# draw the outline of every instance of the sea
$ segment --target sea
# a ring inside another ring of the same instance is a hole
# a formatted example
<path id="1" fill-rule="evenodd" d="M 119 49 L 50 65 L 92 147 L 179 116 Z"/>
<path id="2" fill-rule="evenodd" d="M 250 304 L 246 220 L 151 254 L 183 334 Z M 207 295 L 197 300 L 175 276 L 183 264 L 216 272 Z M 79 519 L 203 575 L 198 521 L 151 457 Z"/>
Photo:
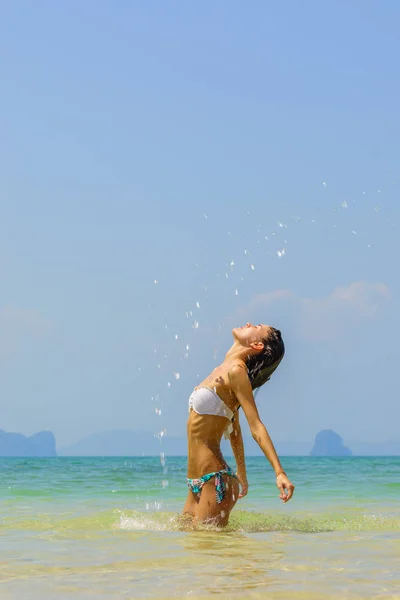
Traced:
<path id="1" fill-rule="evenodd" d="M 287 505 L 280 502 L 272 470 L 264 457 L 248 457 L 249 495 L 236 504 L 228 527 L 224 530 L 208 527 L 189 529 L 180 516 L 186 494 L 186 457 L 158 457 L 78 458 L 52 458 L 44 459 L 0 458 L 0 598 L 26 600 L 139 598 L 260 598 L 285 600 L 372 599 L 400 599 L 400 457 L 354 457 L 338 458 L 282 457 L 283 466 L 296 487 L 293 499 Z"/>

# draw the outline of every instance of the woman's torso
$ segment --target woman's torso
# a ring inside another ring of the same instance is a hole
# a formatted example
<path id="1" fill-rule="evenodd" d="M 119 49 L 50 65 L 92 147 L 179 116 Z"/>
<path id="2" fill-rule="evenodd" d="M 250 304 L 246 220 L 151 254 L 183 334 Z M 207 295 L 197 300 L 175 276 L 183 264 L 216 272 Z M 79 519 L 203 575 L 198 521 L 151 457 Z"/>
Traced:
<path id="1" fill-rule="evenodd" d="M 209 472 L 217 471 L 227 467 L 220 449 L 221 438 L 229 423 L 228 418 L 211 414 L 199 414 L 191 408 L 187 424 L 188 446 L 188 477 L 197 478 Z M 216 393 L 229 410 L 235 413 L 239 405 L 230 383 L 229 372 L 237 361 L 234 362 L 225 362 L 214 370 L 211 374 L 198 385 L 196 389 L 207 388 Z"/>

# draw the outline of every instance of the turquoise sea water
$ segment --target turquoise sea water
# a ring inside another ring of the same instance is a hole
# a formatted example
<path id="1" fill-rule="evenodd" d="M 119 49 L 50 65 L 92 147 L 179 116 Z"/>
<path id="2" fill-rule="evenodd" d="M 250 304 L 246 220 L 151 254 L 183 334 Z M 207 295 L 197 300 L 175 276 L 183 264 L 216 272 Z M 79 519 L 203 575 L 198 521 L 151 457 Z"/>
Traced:
<path id="1" fill-rule="evenodd" d="M 143 458 L 100 458 L 0 459 L 0 598 L 111 598 L 238 597 L 297 599 L 360 598 L 400 598 L 400 457 L 358 458 L 340 458 L 283 457 L 282 462 L 296 489 L 294 498 L 285 506 L 280 503 L 272 471 L 264 457 L 248 458 L 249 495 L 235 506 L 228 529 L 224 531 L 206 530 L 186 531 L 179 517 L 187 492 L 185 481 L 186 458 L 166 457 L 163 467 L 159 457 Z"/>

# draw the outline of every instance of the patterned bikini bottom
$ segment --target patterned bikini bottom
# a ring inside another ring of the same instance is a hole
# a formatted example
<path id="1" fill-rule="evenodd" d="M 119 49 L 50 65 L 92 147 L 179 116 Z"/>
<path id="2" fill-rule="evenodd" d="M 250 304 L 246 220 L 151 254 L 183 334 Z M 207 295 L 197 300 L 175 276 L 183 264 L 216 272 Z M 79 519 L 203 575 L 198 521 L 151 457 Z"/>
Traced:
<path id="1" fill-rule="evenodd" d="M 191 491 L 199 496 L 200 496 L 203 485 L 207 482 L 213 478 L 215 478 L 215 483 L 216 499 L 217 503 L 221 503 L 225 496 L 226 486 L 222 476 L 227 475 L 236 479 L 237 477 L 233 470 L 228 466 L 227 468 L 219 471 L 206 474 L 199 478 L 192 479 L 187 477 L 187 484 L 190 490 Z"/>

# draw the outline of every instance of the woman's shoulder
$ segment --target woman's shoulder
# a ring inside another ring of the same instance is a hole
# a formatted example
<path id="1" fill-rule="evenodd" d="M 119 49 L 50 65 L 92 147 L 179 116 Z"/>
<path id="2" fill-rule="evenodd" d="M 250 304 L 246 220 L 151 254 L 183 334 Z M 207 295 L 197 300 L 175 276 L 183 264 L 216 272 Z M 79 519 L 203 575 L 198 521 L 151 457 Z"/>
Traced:
<path id="1" fill-rule="evenodd" d="M 248 377 L 248 371 L 246 365 L 239 359 L 237 360 L 232 360 L 228 361 L 222 365 L 225 375 L 226 373 L 226 378 L 227 382 L 232 383 L 232 377 Z"/>
<path id="2" fill-rule="evenodd" d="M 234 360 L 227 361 L 224 365 L 225 369 L 229 372 L 235 372 L 242 371 L 246 373 L 247 373 L 247 367 L 245 363 L 242 360 L 238 359 L 232 359 Z"/>

